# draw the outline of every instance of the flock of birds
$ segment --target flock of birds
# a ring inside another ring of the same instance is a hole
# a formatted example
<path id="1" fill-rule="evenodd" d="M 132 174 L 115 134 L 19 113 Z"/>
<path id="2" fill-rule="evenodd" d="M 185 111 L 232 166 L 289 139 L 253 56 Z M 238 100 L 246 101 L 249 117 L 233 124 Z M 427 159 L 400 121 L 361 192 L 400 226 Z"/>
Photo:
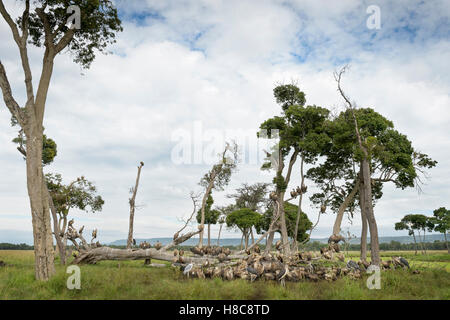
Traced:
<path id="1" fill-rule="evenodd" d="M 252 282 L 258 279 L 273 280 L 277 281 L 284 286 L 286 281 L 294 281 L 309 280 L 316 281 L 323 280 L 332 281 L 347 275 L 353 279 L 361 278 L 362 274 L 370 265 L 367 261 L 357 261 L 349 260 L 344 266 L 345 257 L 340 251 L 338 243 L 332 242 L 319 253 L 311 252 L 302 252 L 289 256 L 283 255 L 279 250 L 274 253 L 263 254 L 257 245 L 251 251 L 247 250 L 247 256 L 235 261 L 227 257 L 232 252 L 225 248 L 215 247 L 192 248 L 191 250 L 194 254 L 204 256 L 222 256 L 218 264 L 212 264 L 207 259 L 203 264 L 184 263 L 178 250 L 173 252 L 177 259 L 173 265 L 180 267 L 185 277 L 208 278 L 218 277 L 227 280 L 239 278 L 248 280 Z M 381 267 L 385 269 L 396 268 L 410 268 L 408 261 L 402 257 L 393 257 L 392 260 L 382 261 Z M 280 249 L 280 242 L 275 247 Z M 323 263 L 324 259 L 331 263 Z M 227 251 L 228 255 L 223 252 Z"/>

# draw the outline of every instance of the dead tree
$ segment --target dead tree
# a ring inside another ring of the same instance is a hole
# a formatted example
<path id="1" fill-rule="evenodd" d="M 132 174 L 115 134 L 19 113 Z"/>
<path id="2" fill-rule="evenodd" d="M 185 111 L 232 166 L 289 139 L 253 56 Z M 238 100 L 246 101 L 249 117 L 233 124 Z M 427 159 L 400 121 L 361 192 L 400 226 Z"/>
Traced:
<path id="1" fill-rule="evenodd" d="M 141 161 L 139 166 L 138 167 L 138 171 L 136 179 L 135 187 L 133 188 L 132 189 L 132 197 L 129 199 L 130 209 L 129 230 L 127 242 L 127 249 L 131 249 L 133 242 L 133 229 L 134 221 L 135 205 L 135 201 L 138 188 L 141 170 L 145 163 Z"/>
<path id="2" fill-rule="evenodd" d="M 203 241 L 205 217 L 205 209 L 208 197 L 212 190 L 215 189 L 220 191 L 229 183 L 232 172 L 235 170 L 238 162 L 239 153 L 237 144 L 234 142 L 232 143 L 226 143 L 224 150 L 220 155 L 220 159 L 218 163 L 214 165 L 210 171 L 201 179 L 200 184 L 203 187 L 205 187 L 205 192 L 202 200 L 201 213 L 201 221 L 199 227 L 200 234 L 199 241 L 199 245 L 200 249 L 203 245 Z M 227 156 L 228 152 L 231 152 L 231 157 Z"/>

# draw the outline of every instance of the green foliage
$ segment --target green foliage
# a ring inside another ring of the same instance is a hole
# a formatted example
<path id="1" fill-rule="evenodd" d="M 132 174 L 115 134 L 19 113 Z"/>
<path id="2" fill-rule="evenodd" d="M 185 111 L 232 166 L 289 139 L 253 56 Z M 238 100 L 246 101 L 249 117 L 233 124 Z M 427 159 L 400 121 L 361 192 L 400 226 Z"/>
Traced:
<path id="1" fill-rule="evenodd" d="M 228 142 L 224 151 L 220 156 L 220 159 L 218 163 L 214 165 L 210 171 L 203 176 L 199 183 L 201 186 L 206 188 L 212 181 L 214 190 L 220 191 L 224 190 L 224 188 L 230 181 L 232 173 L 236 170 L 239 159 L 239 154 L 238 145 L 234 142 L 230 144 Z"/>
<path id="2" fill-rule="evenodd" d="M 94 184 L 82 176 L 78 178 L 74 181 L 67 185 L 63 185 L 61 174 L 52 174 L 50 173 L 45 175 L 48 189 L 53 201 L 57 213 L 63 216 L 67 216 L 70 209 L 75 208 L 88 212 L 88 211 L 95 212 L 101 211 L 104 203 L 104 201 L 101 196 L 97 195 L 97 190 Z"/>
<path id="3" fill-rule="evenodd" d="M 42 158 L 42 162 L 43 166 L 47 165 L 52 163 L 57 154 L 57 146 L 56 142 L 52 139 L 43 134 L 43 141 Z M 22 129 L 18 131 L 18 136 L 11 141 L 18 145 L 18 149 L 24 156 L 26 159 L 26 145 L 27 141 Z M 17 121 L 12 117 L 12 124 L 13 126 L 17 125 Z"/>
<path id="4" fill-rule="evenodd" d="M 372 191 L 374 202 L 382 197 L 383 183 L 391 182 L 401 189 L 418 186 L 420 182 L 419 173 L 423 173 L 425 169 L 433 168 L 438 163 L 426 155 L 415 150 L 406 136 L 395 130 L 392 122 L 370 108 L 354 109 L 363 144 L 369 153 L 373 180 Z M 324 131 L 331 140 L 322 142 L 321 155 L 325 156 L 325 161 L 319 165 L 308 170 L 306 177 L 314 181 L 319 186 L 320 191 L 312 196 L 311 200 L 317 204 L 327 202 L 333 210 L 337 211 L 339 207 L 358 181 L 359 163 L 364 156 L 359 146 L 355 130 L 352 109 L 341 112 L 334 120 L 324 122 Z M 348 213 L 352 214 L 360 198 L 356 196 L 347 209 Z"/>
<path id="5" fill-rule="evenodd" d="M 204 222 L 207 224 L 216 224 L 218 221 L 220 214 L 221 214 L 219 210 L 213 209 L 212 210 L 212 206 L 214 202 L 212 195 L 210 193 L 207 199 L 205 209 L 205 218 Z M 201 223 L 201 216 L 202 218 L 201 210 L 198 210 L 196 217 L 198 223 Z"/>
<path id="6" fill-rule="evenodd" d="M 256 183 L 252 185 L 245 183 L 240 187 L 236 189 L 236 193 L 234 194 L 227 195 L 227 198 L 231 198 L 235 199 L 235 208 L 249 208 L 254 211 L 258 211 L 265 206 L 267 201 L 266 197 L 268 190 L 269 184 L 265 183 Z"/>
<path id="7" fill-rule="evenodd" d="M 306 102 L 305 95 L 297 86 L 293 84 L 287 85 L 281 85 L 274 88 L 273 92 L 277 103 L 281 105 L 282 109 L 285 111 L 291 106 L 296 105 L 300 106 L 304 106 L 305 102 Z"/>
<path id="8" fill-rule="evenodd" d="M 433 215 L 433 217 L 429 219 L 431 226 L 430 224 L 431 229 L 440 233 L 447 233 L 450 229 L 450 210 L 448 210 L 444 207 L 440 207 L 439 209 L 434 210 Z"/>
<path id="9" fill-rule="evenodd" d="M 74 58 L 74 62 L 79 63 L 83 68 L 88 68 L 95 58 L 95 52 L 98 51 L 104 53 L 107 46 L 116 42 L 115 38 L 117 33 L 123 30 L 115 7 L 113 1 L 105 0 L 36 0 L 33 4 L 40 8 L 44 8 L 44 12 L 45 20 L 42 19 L 35 10 L 30 9 L 29 20 L 29 26 L 30 42 L 36 46 L 41 47 L 45 42 L 44 21 L 48 22 L 48 25 L 52 33 L 52 37 L 51 42 L 55 45 L 71 32 L 74 32 L 73 37 L 67 47 Z M 71 5 L 76 5 L 80 8 L 81 18 L 80 16 L 81 28 L 70 31 L 66 25 L 67 21 L 71 14 L 66 12 L 67 8 Z M 21 18 L 17 21 L 21 26 Z"/>
<path id="10" fill-rule="evenodd" d="M 395 230 L 407 230 L 409 231 L 409 235 L 413 235 L 415 231 L 419 231 L 429 229 L 432 227 L 432 223 L 431 225 L 430 220 L 427 216 L 420 214 L 408 214 L 403 217 L 400 222 L 396 223 L 395 226 Z"/>
<path id="11" fill-rule="evenodd" d="M 248 208 L 242 208 L 237 210 L 236 210 L 231 213 L 226 217 L 226 221 L 227 227 L 232 228 L 234 227 L 240 229 L 245 234 L 250 228 L 258 226 L 260 223 L 262 216 L 258 213 Z"/>
<path id="12" fill-rule="evenodd" d="M 289 237 L 293 238 L 296 224 L 298 210 L 298 206 L 292 204 L 286 201 L 284 206 L 286 219 L 286 225 Z M 305 212 L 301 212 L 298 229 L 297 237 L 297 241 L 301 242 L 307 239 L 309 236 L 307 232 L 312 228 L 312 224 Z M 263 215 L 259 225 L 256 228 L 259 234 L 260 232 L 268 230 L 273 217 L 273 209 L 269 207 Z"/>
<path id="13" fill-rule="evenodd" d="M 48 138 L 44 133 L 43 138 L 43 139 L 42 161 L 43 165 L 47 165 L 53 162 L 53 161 L 57 154 L 57 145 L 55 141 L 50 138 Z"/>
<path id="14" fill-rule="evenodd" d="M 283 173 L 284 163 L 288 155 L 294 153 L 293 161 L 296 162 L 296 155 L 301 155 L 306 163 L 314 164 L 325 146 L 329 144 L 329 138 L 325 131 L 327 120 L 329 116 L 329 110 L 314 105 L 305 107 L 305 95 L 297 86 L 290 84 L 277 86 L 274 90 L 274 95 L 277 102 L 281 105 L 282 111 L 282 115 L 271 118 L 265 121 L 260 125 L 260 129 L 267 131 L 268 138 L 271 138 L 273 130 L 278 130 L 278 135 L 279 139 L 278 148 L 279 155 L 277 172 L 273 181 L 277 188 L 277 192 L 284 192 L 288 187 L 286 182 L 287 178 Z M 269 162 L 263 164 L 262 169 L 269 169 L 271 166 Z M 272 154 L 268 154 L 268 159 L 275 154 L 273 149 Z M 259 132 L 258 136 L 262 136 Z"/>

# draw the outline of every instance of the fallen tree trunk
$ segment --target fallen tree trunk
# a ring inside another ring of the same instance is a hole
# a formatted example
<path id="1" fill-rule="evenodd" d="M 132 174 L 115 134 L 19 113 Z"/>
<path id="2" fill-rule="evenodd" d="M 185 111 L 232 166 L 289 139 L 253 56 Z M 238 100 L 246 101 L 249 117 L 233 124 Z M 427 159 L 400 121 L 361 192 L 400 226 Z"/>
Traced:
<path id="1" fill-rule="evenodd" d="M 172 262 L 177 258 L 172 253 L 161 250 L 158 250 L 154 248 L 144 249 L 118 249 L 107 247 L 99 247 L 86 251 L 82 252 L 74 259 L 73 264 L 85 264 L 83 263 L 91 264 L 105 260 L 137 260 L 154 259 Z M 187 263 L 193 263 L 200 264 L 207 261 L 214 262 L 215 259 L 208 257 L 183 257 L 183 261 Z"/>

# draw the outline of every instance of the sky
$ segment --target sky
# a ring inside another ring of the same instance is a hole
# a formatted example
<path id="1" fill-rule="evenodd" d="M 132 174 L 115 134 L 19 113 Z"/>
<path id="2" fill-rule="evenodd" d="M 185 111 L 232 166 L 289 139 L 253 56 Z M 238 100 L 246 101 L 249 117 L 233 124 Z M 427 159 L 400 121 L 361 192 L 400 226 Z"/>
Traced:
<path id="1" fill-rule="evenodd" d="M 202 192 L 198 182 L 209 169 L 224 140 L 235 137 L 247 152 L 224 192 L 213 192 L 215 205 L 222 206 L 231 203 L 227 196 L 243 183 L 271 182 L 274 173 L 261 172 L 261 147 L 254 137 L 262 121 L 281 113 L 272 94 L 275 85 L 295 82 L 306 95 L 307 104 L 326 107 L 337 113 L 345 108 L 332 74 L 348 63 L 350 67 L 343 80 L 344 91 L 361 107 L 371 107 L 394 122 L 395 128 L 409 137 L 414 147 L 438 161 L 437 167 L 430 170 L 420 193 L 414 188 L 402 190 L 386 184 L 383 197 L 376 205 L 375 210 L 380 236 L 408 235 L 394 229 L 394 223 L 410 212 L 431 215 L 434 209 L 443 206 L 450 207 L 450 90 L 450 1 L 425 1 L 284 1 L 208 0 L 184 1 L 116 0 L 124 30 L 106 55 L 99 54 L 90 69 L 84 70 L 74 63 L 69 53 L 65 52 L 57 57 L 47 102 L 44 124 L 46 134 L 58 143 L 58 154 L 53 163 L 43 171 L 61 173 L 66 184 L 82 175 L 94 182 L 105 202 L 102 213 L 88 213 L 72 210 L 70 216 L 87 230 L 98 228 L 99 241 L 108 242 L 126 238 L 128 230 L 130 188 L 134 185 L 139 161 L 145 162 L 136 201 L 139 206 L 135 216 L 135 238 L 170 237 L 179 229 L 182 222 L 192 211 L 190 192 Z M 10 127 L 10 114 L 4 104 L 0 105 L 0 242 L 32 243 L 32 226 L 26 186 L 25 162 L 11 141 L 17 134 L 17 127 Z M 5 67 L 16 99 L 22 105 L 25 101 L 25 91 L 18 51 L 6 22 L 0 18 L 0 58 Z M 329 211 L 321 216 L 312 238 L 328 237 L 336 215 Z M 29 50 L 35 88 L 40 72 L 43 51 L 37 47 Z M 352 222 L 344 218 L 342 229 L 360 235 L 361 218 L 356 215 Z M 21 1 L 7 0 L 5 4 L 11 15 L 17 17 L 23 8 Z M 307 200 L 303 208 L 312 222 L 316 222 L 318 210 Z M 293 168 L 292 188 L 300 183 L 299 164 Z M 192 146 L 192 154 L 180 159 L 178 151 L 184 146 Z M 374 22 L 374 10 L 367 10 L 372 5 L 379 7 L 379 29 Z M 224 229 L 221 237 L 241 237 L 237 231 Z M 216 237 L 219 227 L 212 225 L 212 236 Z M 312 182 L 307 182 L 311 194 L 316 190 Z"/>

